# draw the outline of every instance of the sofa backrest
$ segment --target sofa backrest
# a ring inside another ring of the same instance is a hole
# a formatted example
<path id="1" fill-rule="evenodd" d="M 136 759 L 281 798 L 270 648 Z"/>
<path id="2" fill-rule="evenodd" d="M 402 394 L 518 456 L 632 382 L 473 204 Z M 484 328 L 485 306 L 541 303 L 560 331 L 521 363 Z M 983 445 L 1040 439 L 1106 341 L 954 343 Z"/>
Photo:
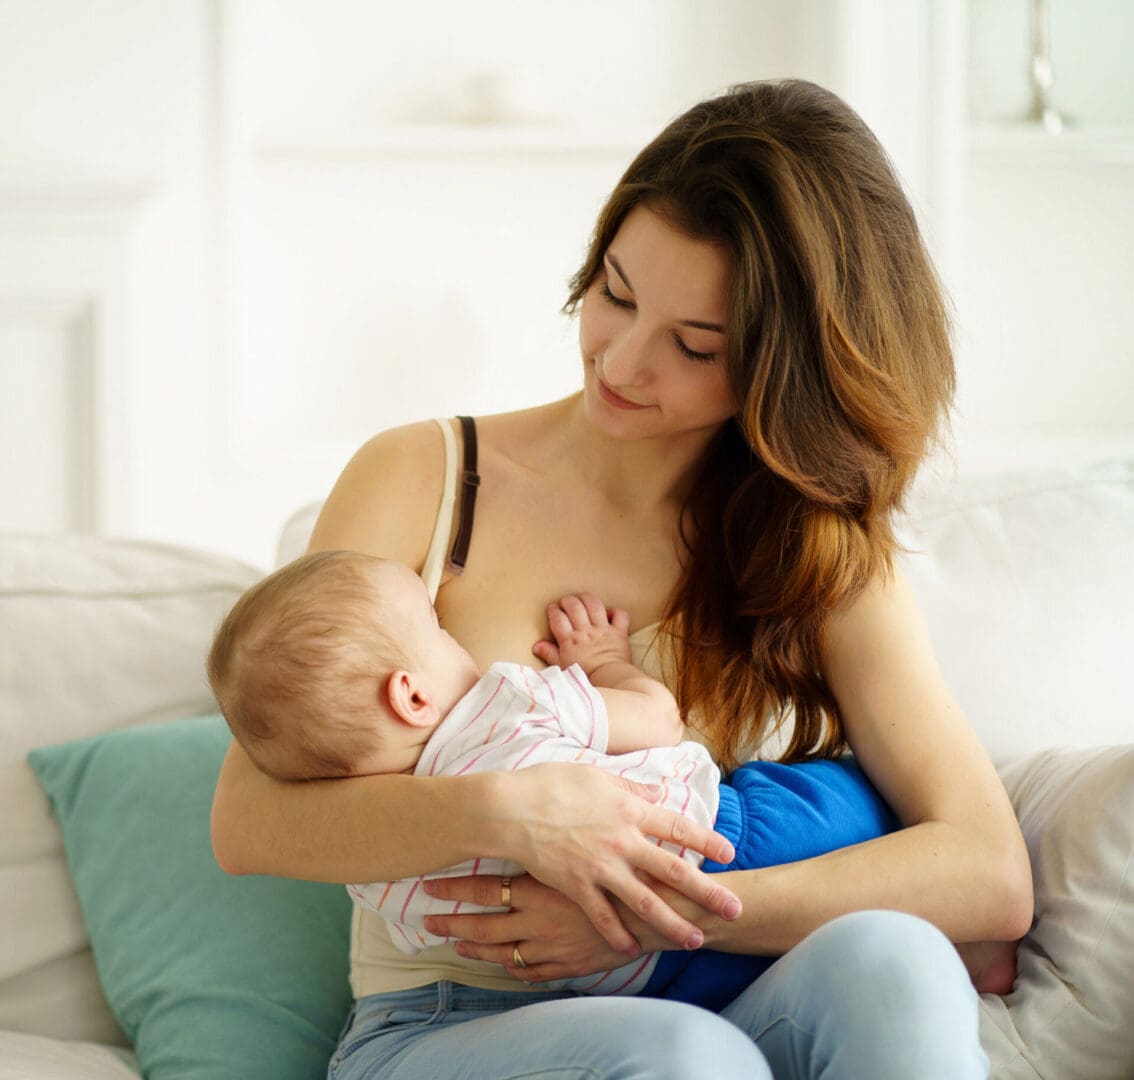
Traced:
<path id="1" fill-rule="evenodd" d="M 27 750 L 136 724 L 209 712 L 216 708 L 202 673 L 205 652 L 219 618 L 261 571 L 219 556 L 159 545 L 88 537 L 0 537 L 0 820 L 13 824 L 0 837 L 0 914 L 5 930 L 0 956 L 0 1028 L 104 1042 L 122 1041 L 101 995 L 51 809 L 24 761 Z M 1126 675 L 1134 632 L 1134 461 L 1094 469 L 966 480 L 926 488 L 913 500 L 900 530 L 910 550 L 901 565 L 922 605 L 947 680 L 994 758 L 1002 760 L 1051 746 L 1134 742 L 1134 719 Z M 281 562 L 304 550 L 318 507 L 306 507 L 293 518 L 281 540 Z"/>
<path id="2" fill-rule="evenodd" d="M 1134 741 L 1134 714 L 1127 675 L 1134 638 L 1134 461 L 1117 461 L 1106 465 L 1045 472 L 1020 472 L 956 478 L 934 474 L 922 480 L 899 522 L 899 533 L 908 550 L 898 563 L 917 596 L 947 682 L 995 761 L 1054 746 L 1089 746 Z M 279 566 L 304 553 L 320 507 L 317 503 L 300 508 L 282 528 L 278 549 Z"/>
<path id="3" fill-rule="evenodd" d="M 123 1042 L 99 989 L 87 939 L 64 859 L 61 836 L 48 803 L 25 760 L 28 750 L 146 722 L 155 722 L 215 711 L 215 704 L 204 676 L 204 657 L 216 625 L 241 592 L 261 575 L 259 571 L 229 559 L 165 545 L 74 536 L 0 537 L 0 821 L 0 923 L 4 928 L 0 958 L 0 1028 L 74 1039 Z"/>
<path id="4" fill-rule="evenodd" d="M 995 762 L 1055 746 L 1091 746 L 1134 741 L 1134 714 L 1130 691 L 1130 652 L 1134 637 L 1134 460 L 1087 468 L 978 477 L 925 487 L 911 503 L 900 530 L 910 552 L 900 562 L 925 615 L 946 680 Z"/>

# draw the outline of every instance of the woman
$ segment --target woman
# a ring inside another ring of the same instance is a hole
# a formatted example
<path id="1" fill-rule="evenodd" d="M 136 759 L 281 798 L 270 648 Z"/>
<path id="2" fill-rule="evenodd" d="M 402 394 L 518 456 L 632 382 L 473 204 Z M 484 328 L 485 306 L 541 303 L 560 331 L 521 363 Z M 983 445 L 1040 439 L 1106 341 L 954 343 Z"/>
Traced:
<path id="1" fill-rule="evenodd" d="M 217 857 L 226 869 L 338 881 L 387 879 L 426 872 L 483 854 L 517 859 L 530 874 L 507 885 L 492 877 L 435 883 L 438 895 L 512 907 L 510 914 L 442 918 L 429 929 L 468 940 L 399 964 L 382 930 L 357 917 L 352 954 L 356 1008 L 331 1069 L 334 1077 L 478 1076 L 983 1077 L 974 993 L 949 941 L 1015 940 L 1031 923 L 1030 873 L 1021 835 L 995 772 L 943 684 L 909 590 L 890 563 L 895 546 L 890 520 L 940 423 L 954 387 L 944 302 L 910 209 L 876 139 L 838 98 L 808 83 L 748 84 L 689 110 L 640 153 L 608 201 L 566 306 L 579 314 L 584 391 L 561 402 L 477 421 L 480 479 L 465 572 L 446 574 L 435 601 L 444 624 L 480 662 L 529 659 L 550 599 L 583 588 L 632 613 L 637 659 L 660 666 L 693 726 L 727 768 L 778 736 L 784 761 L 850 750 L 906 827 L 884 838 L 797 864 L 707 877 L 668 857 L 645 836 L 674 838 L 721 858 L 721 845 L 593 770 L 559 766 L 449 779 L 384 776 L 286 787 L 259 774 L 234 745 L 220 777 L 212 821 Z M 452 522 L 442 507 L 445 449 L 438 426 L 426 422 L 376 436 L 348 465 L 321 514 L 312 548 L 354 547 L 424 568 Z M 718 1016 L 673 1002 L 541 995 L 538 981 L 615 967 L 636 950 L 704 944 L 729 953 L 788 954 Z"/>

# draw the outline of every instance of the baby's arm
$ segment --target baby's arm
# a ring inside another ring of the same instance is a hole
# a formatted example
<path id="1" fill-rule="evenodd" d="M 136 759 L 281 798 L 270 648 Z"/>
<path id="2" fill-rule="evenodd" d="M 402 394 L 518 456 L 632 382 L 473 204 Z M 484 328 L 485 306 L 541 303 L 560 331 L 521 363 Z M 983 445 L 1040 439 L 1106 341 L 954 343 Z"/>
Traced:
<path id="1" fill-rule="evenodd" d="M 618 754 L 656 746 L 676 745 L 685 738 L 685 729 L 674 697 L 662 683 L 646 675 L 631 663 L 628 636 L 629 615 L 624 609 L 608 612 L 604 604 L 589 593 L 567 596 L 548 606 L 548 622 L 553 641 L 539 641 L 533 647 L 533 653 L 546 663 L 566 667 L 578 663 L 605 701 L 609 728 L 608 753 Z"/>

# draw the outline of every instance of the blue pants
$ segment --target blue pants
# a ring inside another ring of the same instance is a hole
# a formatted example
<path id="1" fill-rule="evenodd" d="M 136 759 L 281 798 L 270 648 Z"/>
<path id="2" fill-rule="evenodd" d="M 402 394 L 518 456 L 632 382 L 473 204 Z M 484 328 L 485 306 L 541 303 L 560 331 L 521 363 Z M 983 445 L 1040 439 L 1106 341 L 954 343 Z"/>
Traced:
<path id="1" fill-rule="evenodd" d="M 720 803 L 714 828 L 734 844 L 735 858 L 727 866 L 707 860 L 702 867 L 707 872 L 753 869 L 799 861 L 881 836 L 899 827 L 897 819 L 850 757 L 837 760 L 817 760 L 789 766 L 768 762 L 752 762 L 741 766 L 720 785 Z M 674 951 L 662 953 L 644 994 L 696 1004 L 719 1012 L 772 965 L 776 958 L 725 953 L 705 949 L 694 952 Z"/>
<path id="2" fill-rule="evenodd" d="M 561 994 L 539 995 L 479 990 L 443 982 L 414 990 L 373 996 L 357 1001 L 329 1070 L 329 1080 L 513 1080 L 547 1077 L 557 1080 L 679 1080 L 705 1076 L 718 1080 L 968 1080 L 987 1077 L 987 1062 L 978 1040 L 978 999 L 955 949 L 931 923 L 903 913 L 868 911 L 842 916 L 820 928 L 789 952 L 719 1015 L 689 1004 L 643 997 L 602 997 Z"/>

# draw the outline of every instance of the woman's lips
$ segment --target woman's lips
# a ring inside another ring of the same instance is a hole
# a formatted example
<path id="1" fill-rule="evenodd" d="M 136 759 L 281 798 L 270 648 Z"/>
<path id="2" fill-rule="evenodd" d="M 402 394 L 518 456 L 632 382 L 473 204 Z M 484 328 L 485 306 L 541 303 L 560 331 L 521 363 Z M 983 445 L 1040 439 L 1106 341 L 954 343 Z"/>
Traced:
<path id="1" fill-rule="evenodd" d="M 605 401 L 614 407 L 625 410 L 639 410 L 648 408 L 649 406 L 633 402 L 621 396 L 600 379 L 597 379 L 600 394 Z"/>

